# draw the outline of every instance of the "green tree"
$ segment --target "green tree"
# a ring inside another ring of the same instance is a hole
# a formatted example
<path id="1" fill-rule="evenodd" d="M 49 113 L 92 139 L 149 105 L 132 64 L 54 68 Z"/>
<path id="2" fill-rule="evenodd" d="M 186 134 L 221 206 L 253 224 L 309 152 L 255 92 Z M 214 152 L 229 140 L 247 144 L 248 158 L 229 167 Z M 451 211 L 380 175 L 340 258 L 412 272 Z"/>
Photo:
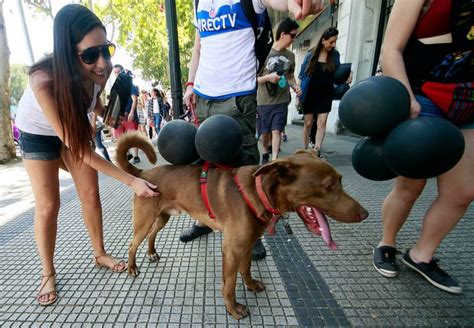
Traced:
<path id="1" fill-rule="evenodd" d="M 19 64 L 12 64 L 10 67 L 10 98 L 13 105 L 17 105 L 27 85 L 28 81 L 27 66 Z"/>
<path id="2" fill-rule="evenodd" d="M 149 80 L 159 80 L 164 86 L 169 86 L 168 43 L 168 38 L 163 0 L 109 0 L 104 4 L 100 5 L 96 3 L 93 10 L 105 24 L 111 24 L 118 27 L 118 38 L 116 42 L 119 46 L 124 47 L 132 58 L 134 68 L 139 70 L 142 77 Z M 176 0 L 181 69 L 183 80 L 188 77 L 188 64 L 191 58 L 195 32 L 192 22 L 194 16 L 192 0 Z"/>
<path id="3" fill-rule="evenodd" d="M 10 55 L 6 33 L 3 12 L 3 1 L 0 1 L 0 164 L 5 163 L 16 157 L 15 145 L 13 141 L 9 107 L 9 83 L 8 83 L 10 74 L 9 65 L 9 55 Z"/>

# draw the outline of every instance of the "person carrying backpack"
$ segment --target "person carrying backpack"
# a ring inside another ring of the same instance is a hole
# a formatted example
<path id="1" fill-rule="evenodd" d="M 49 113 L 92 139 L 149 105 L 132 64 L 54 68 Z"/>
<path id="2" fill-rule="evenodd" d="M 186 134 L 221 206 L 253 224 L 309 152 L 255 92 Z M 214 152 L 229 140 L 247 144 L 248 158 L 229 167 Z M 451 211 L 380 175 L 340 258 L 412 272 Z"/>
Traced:
<path id="1" fill-rule="evenodd" d="M 199 122 L 216 113 L 232 116 L 240 124 L 243 134 L 243 155 L 233 166 L 258 164 L 260 159 L 256 137 L 256 97 L 257 73 L 267 56 L 273 42 L 270 23 L 266 11 L 267 7 L 282 11 L 289 11 L 298 19 L 323 10 L 323 0 L 285 0 L 232 0 L 226 1 L 196 0 L 194 24 L 196 28 L 195 44 L 190 64 L 189 74 L 184 99 L 186 105 L 194 109 Z M 180 236 L 180 241 L 187 242 L 212 231 L 211 229 L 198 222 Z M 267 253 L 259 239 L 255 244 L 252 256 L 253 260 L 263 259 Z"/>

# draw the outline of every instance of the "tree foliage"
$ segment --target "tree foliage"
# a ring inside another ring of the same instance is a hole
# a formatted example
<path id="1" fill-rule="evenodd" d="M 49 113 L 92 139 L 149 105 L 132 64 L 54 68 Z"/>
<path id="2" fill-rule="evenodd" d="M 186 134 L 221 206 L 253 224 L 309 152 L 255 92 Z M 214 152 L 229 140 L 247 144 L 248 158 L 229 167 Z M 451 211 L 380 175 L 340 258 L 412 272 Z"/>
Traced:
<path id="1" fill-rule="evenodd" d="M 9 68 L 9 50 L 3 14 L 3 4 L 0 0 L 0 164 L 6 163 L 15 157 L 15 147 L 13 141 L 11 124 L 10 119 L 9 82 L 10 71 Z"/>
<path id="2" fill-rule="evenodd" d="M 10 67 L 10 98 L 13 105 L 17 105 L 27 85 L 28 81 L 27 66 L 20 64 L 12 64 Z"/>
<path id="3" fill-rule="evenodd" d="M 96 14 L 102 19 L 105 24 L 116 24 L 119 34 L 116 41 L 119 46 L 124 47 L 132 58 L 134 68 L 139 69 L 142 77 L 149 80 L 159 80 L 164 86 L 169 86 L 168 42 L 168 37 L 164 7 L 164 0 L 109 0 L 103 5 L 95 4 L 94 9 Z M 181 70 L 183 78 L 187 78 L 188 72 L 188 64 L 190 60 L 194 41 L 195 30 L 193 26 L 193 0 L 176 0 L 177 24 L 180 53 Z"/>

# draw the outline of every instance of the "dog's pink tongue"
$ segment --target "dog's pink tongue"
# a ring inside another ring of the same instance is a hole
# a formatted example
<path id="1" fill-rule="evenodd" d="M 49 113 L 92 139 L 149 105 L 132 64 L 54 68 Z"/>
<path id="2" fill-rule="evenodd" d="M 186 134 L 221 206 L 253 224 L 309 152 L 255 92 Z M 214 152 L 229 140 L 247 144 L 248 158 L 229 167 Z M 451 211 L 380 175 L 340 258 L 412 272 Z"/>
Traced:
<path id="1" fill-rule="evenodd" d="M 329 225 L 327 221 L 327 219 L 324 214 L 323 215 L 320 211 L 316 210 L 317 211 L 314 211 L 316 215 L 316 218 L 320 227 L 321 235 L 322 238 L 326 244 L 330 249 L 335 250 L 338 248 L 337 244 L 334 242 L 331 236 Z"/>

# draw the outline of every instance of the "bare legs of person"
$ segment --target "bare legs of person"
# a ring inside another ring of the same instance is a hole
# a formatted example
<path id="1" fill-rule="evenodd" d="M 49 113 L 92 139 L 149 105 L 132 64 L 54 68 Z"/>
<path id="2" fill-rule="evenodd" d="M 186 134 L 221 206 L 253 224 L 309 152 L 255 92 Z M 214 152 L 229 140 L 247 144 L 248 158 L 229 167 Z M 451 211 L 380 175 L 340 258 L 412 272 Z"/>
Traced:
<path id="1" fill-rule="evenodd" d="M 439 268 L 436 262 L 432 260 L 434 253 L 445 237 L 456 225 L 474 199 L 474 175 L 472 169 L 474 162 L 474 129 L 462 130 L 466 143 L 464 155 L 454 168 L 437 178 L 438 195 L 426 213 L 423 222 L 421 234 L 414 247 L 407 251 L 403 257 L 403 262 L 410 268 L 418 272 L 433 285 L 439 288 L 452 293 L 460 293 L 462 289 L 455 280 Z M 414 180 L 398 177 L 395 182 L 394 188 L 387 197 L 382 208 L 383 224 L 383 236 L 377 248 L 374 252 L 374 265 L 377 271 L 387 277 L 396 276 L 398 268 L 395 261 L 396 236 L 406 220 L 414 203 L 421 193 L 425 185 L 426 180 Z"/>
<path id="2" fill-rule="evenodd" d="M 277 130 L 272 130 L 271 134 L 272 152 L 272 160 L 276 160 L 278 156 L 280 148 L 281 142 L 281 131 Z"/>
<path id="3" fill-rule="evenodd" d="M 42 279 L 37 299 L 41 305 L 48 305 L 57 301 L 56 282 L 56 271 L 53 263 L 56 242 L 58 213 L 60 204 L 58 171 L 62 160 L 43 161 L 37 160 L 24 160 L 24 164 L 29 175 L 35 199 L 35 237 L 42 266 Z M 97 172 L 87 165 L 80 165 L 72 160 L 72 159 L 66 150 L 63 154 L 63 160 L 72 176 L 81 202 L 84 219 L 92 244 L 94 256 L 99 265 L 106 266 L 114 271 L 123 272 L 126 268 L 125 262 L 116 260 L 106 254 L 103 241 L 102 214 L 98 188 Z"/>
<path id="4" fill-rule="evenodd" d="M 310 114 L 304 114 L 303 119 L 304 119 L 303 136 L 303 147 L 304 149 L 308 149 L 310 138 L 311 127 L 313 123 L 313 115 L 312 113 Z"/>
<path id="5" fill-rule="evenodd" d="M 325 137 L 327 121 L 329 113 L 321 113 L 317 115 L 317 128 L 315 142 L 315 146 L 314 148 L 319 158 L 323 142 Z"/>

